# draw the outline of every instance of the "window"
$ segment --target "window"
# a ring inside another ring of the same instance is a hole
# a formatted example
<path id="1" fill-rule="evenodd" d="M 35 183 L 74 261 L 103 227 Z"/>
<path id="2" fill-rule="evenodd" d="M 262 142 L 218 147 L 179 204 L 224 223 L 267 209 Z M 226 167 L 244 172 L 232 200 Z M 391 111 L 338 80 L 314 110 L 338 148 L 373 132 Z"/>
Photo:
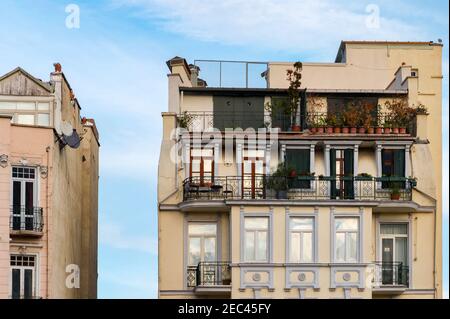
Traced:
<path id="1" fill-rule="evenodd" d="M 201 184 L 208 182 L 212 182 L 214 175 L 214 153 L 213 149 L 192 149 L 190 159 L 190 175 L 193 179 L 193 183 L 197 182 Z"/>
<path id="2" fill-rule="evenodd" d="M 37 202 L 36 185 L 36 169 L 31 167 L 12 167 L 12 226 L 13 230 L 33 230 L 35 222 L 34 208 L 35 208 Z"/>
<path id="3" fill-rule="evenodd" d="M 197 266 L 199 262 L 206 261 L 216 261 L 216 251 L 217 247 L 216 243 L 217 237 L 217 225 L 214 223 L 210 223 L 190 222 L 188 225 L 188 266 Z"/>
<path id="4" fill-rule="evenodd" d="M 335 230 L 335 262 L 354 262 L 358 261 L 359 257 L 359 217 L 337 217 L 334 222 Z"/>
<path id="5" fill-rule="evenodd" d="M 311 188 L 310 154 L 310 148 L 306 149 L 286 149 L 285 160 L 287 167 L 295 171 L 294 177 L 290 180 L 290 188 L 298 188 L 307 189 Z"/>
<path id="6" fill-rule="evenodd" d="M 269 228 L 269 217 L 244 217 L 244 260 L 248 262 L 267 262 L 269 259 L 269 236 L 268 232 Z"/>
<path id="7" fill-rule="evenodd" d="M 10 255 L 11 277 L 11 295 L 12 299 L 30 299 L 37 296 L 35 294 L 35 289 L 36 257 L 29 255 Z"/>
<path id="8" fill-rule="evenodd" d="M 400 178 L 405 177 L 405 149 L 382 149 L 382 176 L 387 177 L 395 177 Z M 382 181 L 382 188 L 391 188 L 395 186 L 401 188 L 405 188 L 405 183 L 397 181 Z"/>
<path id="9" fill-rule="evenodd" d="M 10 102 L 0 101 L 0 114 L 7 114 L 13 116 L 12 122 L 18 124 L 27 125 L 50 126 L 50 102 Z"/>
<path id="10" fill-rule="evenodd" d="M 354 168 L 354 150 L 349 148 L 345 149 L 330 149 L 330 174 L 336 181 L 331 183 L 331 198 L 334 199 L 338 198 L 341 199 L 354 199 L 354 186 L 353 182 Z"/>
<path id="11" fill-rule="evenodd" d="M 289 224 L 289 262 L 294 263 L 310 263 L 314 261 L 314 217 L 290 217 Z"/>

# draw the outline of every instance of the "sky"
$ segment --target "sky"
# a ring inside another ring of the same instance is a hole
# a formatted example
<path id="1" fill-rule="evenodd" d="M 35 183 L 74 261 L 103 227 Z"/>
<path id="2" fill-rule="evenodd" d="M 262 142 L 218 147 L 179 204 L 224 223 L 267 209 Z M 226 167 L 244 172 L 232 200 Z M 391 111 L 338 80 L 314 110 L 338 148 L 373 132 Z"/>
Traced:
<path id="1" fill-rule="evenodd" d="M 448 1 L 390 0 L 369 1 L 291 0 L 280 1 L 272 0 L 101 0 L 97 1 L 21 0 L 0 0 L 0 75 L 20 66 L 35 76 L 47 81 L 55 63 L 59 61 L 82 107 L 82 115 L 95 118 L 101 138 L 99 201 L 99 263 L 98 294 L 99 298 L 157 298 L 157 169 L 162 127 L 160 114 L 167 109 L 167 68 L 165 61 L 177 55 L 191 62 L 195 59 L 220 59 L 225 60 L 333 62 L 341 40 L 392 40 L 425 41 L 442 39 L 444 44 L 443 61 L 443 80 L 444 180 L 444 294 L 448 299 L 448 226 L 449 222 L 448 203 L 448 97 L 449 42 Z M 79 21 L 75 18 L 79 8 Z"/>

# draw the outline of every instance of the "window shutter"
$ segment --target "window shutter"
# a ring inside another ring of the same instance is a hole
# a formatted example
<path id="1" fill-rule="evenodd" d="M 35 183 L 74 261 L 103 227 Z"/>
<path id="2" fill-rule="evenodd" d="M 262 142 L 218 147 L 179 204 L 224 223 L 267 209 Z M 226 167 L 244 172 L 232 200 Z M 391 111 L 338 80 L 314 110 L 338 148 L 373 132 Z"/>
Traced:
<path id="1" fill-rule="evenodd" d="M 354 150 L 352 149 L 345 149 L 344 152 L 344 174 L 347 178 L 354 175 Z M 344 195 L 345 199 L 353 199 L 354 197 L 354 189 L 353 178 L 349 179 L 351 180 L 345 180 L 344 183 Z"/>
<path id="2" fill-rule="evenodd" d="M 393 155 L 394 166 L 394 170 L 393 175 L 400 177 L 405 177 L 405 151 L 403 150 L 394 150 Z"/>
<path id="3" fill-rule="evenodd" d="M 336 150 L 334 149 L 330 149 L 330 175 L 332 178 L 330 182 L 330 195 L 331 199 L 336 199 L 336 154 Z"/>

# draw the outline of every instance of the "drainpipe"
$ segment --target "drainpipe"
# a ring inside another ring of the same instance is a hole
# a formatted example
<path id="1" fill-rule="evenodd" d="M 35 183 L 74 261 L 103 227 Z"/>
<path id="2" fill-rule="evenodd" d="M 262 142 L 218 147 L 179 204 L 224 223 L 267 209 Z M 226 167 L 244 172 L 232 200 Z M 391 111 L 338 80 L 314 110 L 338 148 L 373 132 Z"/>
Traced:
<path id="1" fill-rule="evenodd" d="M 46 189 L 46 221 L 47 253 L 47 265 L 46 274 L 47 280 L 46 299 L 50 298 L 49 297 L 49 268 L 50 260 L 49 233 L 49 183 L 50 173 L 49 160 L 49 156 L 50 146 L 47 146 L 46 150 L 47 156 L 47 168 Z"/>

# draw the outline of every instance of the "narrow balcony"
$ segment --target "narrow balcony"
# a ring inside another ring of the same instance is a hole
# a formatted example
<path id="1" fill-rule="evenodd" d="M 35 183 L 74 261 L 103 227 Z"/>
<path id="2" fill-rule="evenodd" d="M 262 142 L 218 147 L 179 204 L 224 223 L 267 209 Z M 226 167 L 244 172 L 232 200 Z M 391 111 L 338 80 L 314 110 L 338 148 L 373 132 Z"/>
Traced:
<path id="1" fill-rule="evenodd" d="M 208 200 L 309 200 L 315 201 L 319 200 L 366 201 L 412 201 L 412 189 L 415 185 L 415 180 L 401 177 L 381 177 L 351 176 L 347 177 L 327 176 L 301 176 L 291 177 L 258 175 L 248 176 L 226 176 L 204 177 L 191 177 L 184 180 L 183 185 L 183 201 Z"/>
<path id="2" fill-rule="evenodd" d="M 300 131 L 294 131 L 292 124 L 293 120 L 291 116 L 283 113 L 269 114 L 261 110 L 258 112 L 232 112 L 222 111 L 218 112 L 208 111 L 189 111 L 184 112 L 178 116 L 178 126 L 185 129 L 190 132 L 199 132 L 217 130 L 222 132 L 226 129 L 233 129 L 240 128 L 244 130 L 250 128 L 257 130 L 261 128 L 272 129 L 278 129 L 279 132 L 288 133 L 303 133 L 307 132 L 312 135 L 336 135 L 345 136 L 350 135 L 361 136 L 361 135 L 386 137 L 393 136 L 416 136 L 416 121 L 414 117 L 410 117 L 401 121 L 395 119 L 392 114 L 385 112 L 377 112 L 369 119 L 364 123 L 359 123 L 351 124 L 346 123 L 336 114 L 324 112 L 308 112 L 304 115 L 299 115 L 295 122 L 300 123 Z"/>
<path id="3" fill-rule="evenodd" d="M 374 293 L 387 294 L 395 294 L 402 293 L 409 285 L 409 267 L 401 262 L 386 262 L 375 262 L 373 285 L 373 289 Z"/>
<path id="4" fill-rule="evenodd" d="M 34 236 L 38 237 L 43 235 L 43 209 L 40 207 L 16 206 L 11 206 L 10 227 L 10 232 L 11 236 Z"/>
<path id="5" fill-rule="evenodd" d="M 201 262 L 196 266 L 188 266 L 187 271 L 187 287 L 194 288 L 195 292 L 199 294 L 225 294 L 231 292 L 231 267 L 229 262 L 216 261 L 218 262 Z"/>

